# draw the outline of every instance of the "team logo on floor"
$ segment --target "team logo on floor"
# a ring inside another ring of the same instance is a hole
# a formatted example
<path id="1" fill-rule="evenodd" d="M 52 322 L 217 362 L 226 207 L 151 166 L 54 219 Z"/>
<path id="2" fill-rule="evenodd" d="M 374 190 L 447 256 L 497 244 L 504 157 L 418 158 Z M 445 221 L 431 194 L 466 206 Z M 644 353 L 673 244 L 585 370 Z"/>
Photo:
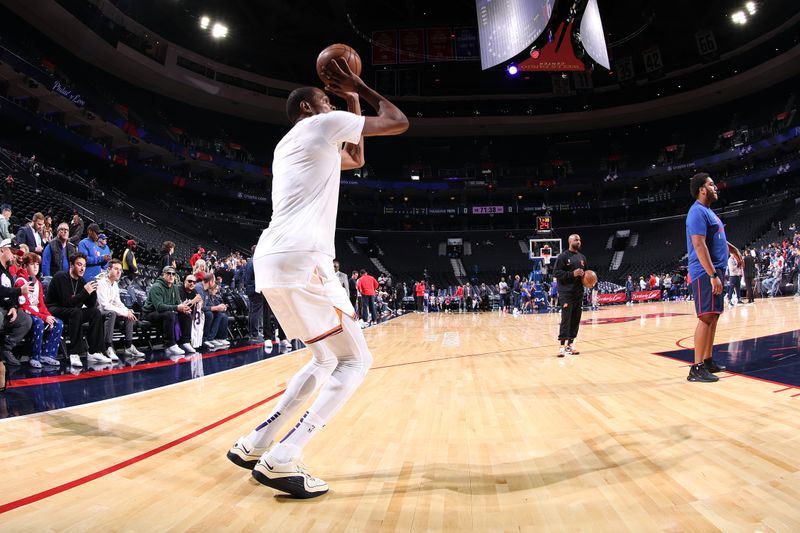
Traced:
<path id="1" fill-rule="evenodd" d="M 615 324 L 636 321 L 634 320 L 654 318 L 677 316 L 684 316 L 689 314 L 687 313 L 650 313 L 645 315 L 621 317 L 611 317 L 593 318 L 581 321 L 581 325 L 610 324 Z"/>

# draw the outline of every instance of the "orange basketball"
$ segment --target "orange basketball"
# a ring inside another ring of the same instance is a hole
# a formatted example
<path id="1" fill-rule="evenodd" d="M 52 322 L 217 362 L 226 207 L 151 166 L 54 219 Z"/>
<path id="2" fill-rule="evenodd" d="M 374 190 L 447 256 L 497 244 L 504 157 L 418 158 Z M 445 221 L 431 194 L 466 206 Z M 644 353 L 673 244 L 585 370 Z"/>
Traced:
<path id="1" fill-rule="evenodd" d="M 362 63 L 360 57 L 356 51 L 348 45 L 342 44 L 333 44 L 321 51 L 316 62 L 316 67 L 317 73 L 321 80 L 326 84 L 326 81 L 322 74 L 323 69 L 329 65 L 334 60 L 339 60 L 342 67 L 341 61 L 346 61 L 350 69 L 355 75 L 360 76 L 362 68 Z"/>
<path id="2" fill-rule="evenodd" d="M 591 288 L 595 286 L 598 280 L 597 276 L 595 272 L 591 270 L 585 270 L 584 275 L 582 281 L 585 288 Z"/>

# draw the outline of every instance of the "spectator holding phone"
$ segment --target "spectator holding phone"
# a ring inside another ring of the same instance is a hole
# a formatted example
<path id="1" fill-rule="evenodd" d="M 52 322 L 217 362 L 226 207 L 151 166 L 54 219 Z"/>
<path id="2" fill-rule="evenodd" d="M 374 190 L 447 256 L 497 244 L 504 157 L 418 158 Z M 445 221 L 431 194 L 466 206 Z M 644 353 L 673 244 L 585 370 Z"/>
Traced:
<path id="1" fill-rule="evenodd" d="M 72 366 L 83 367 L 79 354 L 95 362 L 108 363 L 112 360 L 102 353 L 104 348 L 102 315 L 97 305 L 97 280 L 86 281 L 84 277 L 87 263 L 85 254 L 79 252 L 70 257 L 70 270 L 56 273 L 49 284 L 45 299 L 50 312 L 66 324 L 71 344 L 70 362 Z M 82 337 L 81 325 L 88 322 L 89 327 L 87 338 Z"/>

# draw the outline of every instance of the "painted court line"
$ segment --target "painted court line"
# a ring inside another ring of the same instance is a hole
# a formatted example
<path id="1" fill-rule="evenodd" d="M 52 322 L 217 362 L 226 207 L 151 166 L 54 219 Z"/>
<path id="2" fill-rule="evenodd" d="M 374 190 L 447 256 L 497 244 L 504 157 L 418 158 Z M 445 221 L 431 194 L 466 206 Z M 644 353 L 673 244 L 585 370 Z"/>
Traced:
<path id="1" fill-rule="evenodd" d="M 166 360 L 132 366 L 106 370 L 90 371 L 82 372 L 76 375 L 70 374 L 66 374 L 34 378 L 23 378 L 10 381 L 8 385 L 9 389 L 31 386 L 57 383 L 102 377 L 146 370 L 190 362 L 190 358 L 183 358 L 175 361 Z M 199 354 L 203 359 L 207 359 L 249 350 L 261 346 L 259 343 L 255 345 L 247 345 L 220 351 L 203 354 Z"/>
<path id="2" fill-rule="evenodd" d="M 119 463 L 85 476 L 40 492 L 0 505 L 0 514 L 22 507 L 61 493 L 90 482 L 142 461 L 148 458 L 165 451 L 232 420 L 278 397 L 284 393 L 285 389 L 228 416 L 169 442 Z"/>

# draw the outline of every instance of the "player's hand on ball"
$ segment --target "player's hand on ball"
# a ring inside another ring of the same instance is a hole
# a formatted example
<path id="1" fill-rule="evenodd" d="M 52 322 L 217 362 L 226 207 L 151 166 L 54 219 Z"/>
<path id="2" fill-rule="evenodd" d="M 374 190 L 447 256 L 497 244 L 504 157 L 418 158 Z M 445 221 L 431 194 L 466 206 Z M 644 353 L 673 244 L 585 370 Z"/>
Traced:
<path id="1" fill-rule="evenodd" d="M 326 82 L 325 90 L 342 97 L 346 97 L 347 93 L 356 93 L 359 85 L 363 84 L 362 80 L 352 72 L 346 61 L 340 61 L 332 60 L 323 70 L 323 76 Z"/>
<path id="2" fill-rule="evenodd" d="M 573 272 L 573 276 L 576 277 L 583 276 L 584 274 L 584 269 L 582 269 L 578 268 L 580 269 L 575 269 Z"/>

